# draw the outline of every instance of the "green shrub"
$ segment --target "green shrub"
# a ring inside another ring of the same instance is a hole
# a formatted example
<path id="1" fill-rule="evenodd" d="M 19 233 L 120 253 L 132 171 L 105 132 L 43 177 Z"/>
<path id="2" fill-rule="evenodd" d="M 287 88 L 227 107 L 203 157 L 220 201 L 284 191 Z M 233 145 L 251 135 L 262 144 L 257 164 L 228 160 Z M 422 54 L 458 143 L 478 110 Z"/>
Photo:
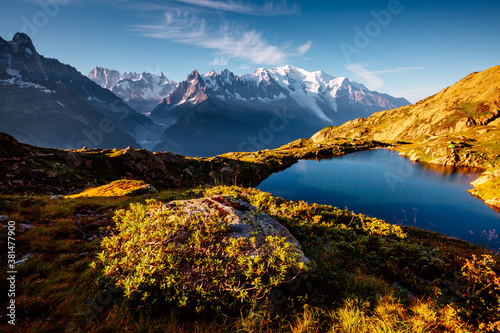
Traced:
<path id="1" fill-rule="evenodd" d="M 481 322 L 496 322 L 500 329 L 500 275 L 492 269 L 497 265 L 495 259 L 490 255 L 483 255 L 479 258 L 473 254 L 471 259 L 466 259 L 462 269 L 462 278 L 465 282 L 466 288 L 463 292 L 461 302 L 461 306 L 460 310 L 461 314 L 467 318 Z"/>
<path id="2" fill-rule="evenodd" d="M 275 218 L 287 227 L 292 233 L 303 245 L 307 240 L 307 235 L 322 235 L 323 237 L 333 234 L 336 236 L 338 230 L 344 231 L 349 230 L 354 230 L 361 234 L 367 234 L 384 236 L 389 238 L 404 239 L 406 235 L 400 226 L 390 224 L 378 219 L 369 217 L 326 205 L 310 204 L 300 200 L 294 201 L 289 201 L 272 195 L 266 192 L 251 188 L 244 188 L 233 186 L 220 186 L 207 189 L 205 195 L 230 195 L 244 200 Z"/>
<path id="3" fill-rule="evenodd" d="M 118 287 L 122 288 L 126 297 L 136 301 L 148 301 L 148 303 L 166 302 L 178 307 L 199 312 L 206 310 L 234 310 L 238 306 L 251 304 L 263 298 L 274 288 L 286 280 L 295 278 L 289 274 L 302 265 L 297 265 L 298 254 L 293 250 L 292 245 L 283 238 L 268 236 L 263 247 L 257 248 L 254 238 L 232 238 L 228 237 L 231 227 L 224 217 L 224 212 L 214 211 L 189 212 L 181 206 L 167 206 L 150 199 L 144 204 L 131 204 L 130 209 L 117 211 L 114 217 L 116 224 L 116 234 L 103 240 L 102 244 L 103 250 L 98 256 L 99 260 L 103 265 L 104 276 L 112 279 Z"/>

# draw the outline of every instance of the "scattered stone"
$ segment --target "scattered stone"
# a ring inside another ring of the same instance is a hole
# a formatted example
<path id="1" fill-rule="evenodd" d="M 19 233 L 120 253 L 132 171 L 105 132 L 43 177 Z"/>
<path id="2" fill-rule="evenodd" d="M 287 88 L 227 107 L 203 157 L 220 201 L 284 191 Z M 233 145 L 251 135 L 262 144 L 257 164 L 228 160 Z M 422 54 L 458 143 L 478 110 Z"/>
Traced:
<path id="1" fill-rule="evenodd" d="M 494 171 L 493 172 L 487 171 L 482 174 L 479 178 L 472 182 L 471 181 L 471 185 L 474 187 L 477 187 L 491 180 L 496 177 L 499 177 L 500 175 L 500 169 L 498 169 Z"/>
<path id="2" fill-rule="evenodd" d="M 158 193 L 158 190 L 150 184 L 147 184 L 140 186 L 140 189 L 144 189 L 152 193 Z"/>
<path id="3" fill-rule="evenodd" d="M 431 161 L 430 162 L 430 163 L 435 164 L 439 164 L 447 166 L 455 166 L 457 162 L 458 160 L 459 162 L 459 157 L 452 149 L 447 155 L 437 158 Z"/>
<path id="4" fill-rule="evenodd" d="M 19 233 L 23 233 L 28 230 L 34 229 L 35 227 L 34 225 L 21 223 L 19 226 Z"/>
<path id="5" fill-rule="evenodd" d="M 222 173 L 234 174 L 235 173 L 234 169 L 233 169 L 229 166 L 227 165 L 223 167 L 220 171 Z"/>
<path id="6" fill-rule="evenodd" d="M 47 175 L 49 178 L 53 178 L 57 177 L 57 173 L 53 171 L 47 171 Z"/>
<path id="7" fill-rule="evenodd" d="M 190 177 L 193 177 L 193 175 L 191 171 L 190 172 L 189 168 L 185 168 L 183 171 L 183 173 Z"/>
<path id="8" fill-rule="evenodd" d="M 492 199 L 486 200 L 485 203 L 490 206 L 497 208 L 500 208 L 500 198 L 494 198 Z"/>
<path id="9" fill-rule="evenodd" d="M 19 265 L 27 261 L 33 257 L 32 253 L 28 253 L 28 254 L 23 256 L 20 260 L 15 261 L 15 265 Z"/>
<path id="10" fill-rule="evenodd" d="M 397 283 L 396 282 L 392 284 L 392 287 L 396 289 L 407 296 L 409 299 L 415 299 L 415 296 L 409 291 Z"/>
<path id="11" fill-rule="evenodd" d="M 70 152 L 66 157 L 66 161 L 69 165 L 73 167 L 77 167 L 81 165 L 82 163 L 82 159 L 80 155 L 75 152 Z"/>
<path id="12" fill-rule="evenodd" d="M 497 118 L 497 119 L 489 123 L 488 122 L 488 126 L 500 126 L 500 118 Z"/>

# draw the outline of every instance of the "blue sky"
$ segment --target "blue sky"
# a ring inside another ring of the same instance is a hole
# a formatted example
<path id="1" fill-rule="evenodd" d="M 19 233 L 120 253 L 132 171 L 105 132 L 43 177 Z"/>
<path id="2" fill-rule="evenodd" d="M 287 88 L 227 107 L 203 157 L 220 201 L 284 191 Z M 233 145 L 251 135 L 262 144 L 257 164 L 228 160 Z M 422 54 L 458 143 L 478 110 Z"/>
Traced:
<path id="1" fill-rule="evenodd" d="M 85 75 L 96 65 L 123 71 L 163 73 L 170 79 L 181 82 L 194 68 L 204 73 L 212 69 L 220 71 L 226 67 L 238 75 L 254 71 L 258 67 L 270 68 L 290 64 L 311 71 L 322 70 L 334 76 L 348 76 L 374 90 L 406 98 L 413 102 L 431 95 L 461 79 L 469 73 L 500 64 L 500 1 L 396 0 L 293 1 L 199 0 L 3 0 L 0 4 L 0 37 L 9 40 L 16 31 L 26 32 L 31 36 L 39 52 L 46 57 L 56 58 L 75 67 Z"/>

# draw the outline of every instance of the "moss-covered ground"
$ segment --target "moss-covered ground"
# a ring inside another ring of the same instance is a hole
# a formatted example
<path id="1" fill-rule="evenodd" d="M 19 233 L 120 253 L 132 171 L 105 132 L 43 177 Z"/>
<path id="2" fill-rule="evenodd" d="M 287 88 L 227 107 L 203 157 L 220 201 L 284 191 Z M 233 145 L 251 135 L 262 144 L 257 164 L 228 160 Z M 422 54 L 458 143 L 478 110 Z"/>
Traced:
<path id="1" fill-rule="evenodd" d="M 379 220 L 329 206 L 289 201 L 249 188 L 219 186 L 164 190 L 157 193 L 108 197 L 94 196 L 60 199 L 42 195 L 21 195 L 3 194 L 0 198 L 0 213 L 16 223 L 16 259 L 28 259 L 17 265 L 16 328 L 1 322 L 5 331 L 41 332 L 321 332 L 474 332 L 499 330 L 500 289 L 498 257 L 485 249 L 465 242 L 422 230 L 391 225 Z M 245 200 L 285 225 L 302 245 L 306 255 L 313 263 L 309 272 L 293 283 L 279 286 L 267 299 L 233 313 L 216 312 L 197 315 L 170 307 L 153 308 L 145 304 L 130 303 L 116 287 L 103 278 L 102 271 L 89 267 L 101 250 L 101 239 L 114 233 L 114 212 L 133 203 L 144 203 L 148 198 L 166 202 L 174 200 L 195 198 L 221 193 Z M 0 273 L 2 290 L 7 290 L 6 271 Z M 0 296 L 5 320 L 7 297 L 5 293 Z M 1 246 L 5 248 L 7 229 L 2 227 Z M 1 260 L 6 261 L 6 255 L 3 251 Z"/>
<path id="2" fill-rule="evenodd" d="M 93 197 L 114 197 L 125 196 L 133 194 L 137 194 L 140 192 L 157 191 L 153 187 L 146 185 L 144 181 L 130 180 L 117 180 L 105 185 L 100 186 L 87 189 L 79 193 L 67 196 L 66 198 Z"/>

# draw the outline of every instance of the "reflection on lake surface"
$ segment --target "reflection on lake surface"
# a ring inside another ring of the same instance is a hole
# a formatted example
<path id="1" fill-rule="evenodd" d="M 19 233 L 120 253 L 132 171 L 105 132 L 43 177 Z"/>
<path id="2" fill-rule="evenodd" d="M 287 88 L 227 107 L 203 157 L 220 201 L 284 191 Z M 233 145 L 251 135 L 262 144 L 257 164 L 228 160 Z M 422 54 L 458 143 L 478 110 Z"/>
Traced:
<path id="1" fill-rule="evenodd" d="M 321 160 L 303 160 L 284 171 L 272 175 L 258 186 L 259 189 L 290 200 L 302 200 L 312 203 L 326 204 L 383 219 L 394 224 L 408 225 L 435 231 L 482 245 L 487 245 L 497 252 L 500 248 L 500 239 L 496 238 L 496 232 L 500 232 L 500 214 L 487 206 L 480 200 L 470 195 L 466 190 L 472 188 L 470 182 L 476 179 L 480 173 L 478 169 L 445 167 L 413 162 L 393 151 L 380 149 L 367 151 Z"/>

